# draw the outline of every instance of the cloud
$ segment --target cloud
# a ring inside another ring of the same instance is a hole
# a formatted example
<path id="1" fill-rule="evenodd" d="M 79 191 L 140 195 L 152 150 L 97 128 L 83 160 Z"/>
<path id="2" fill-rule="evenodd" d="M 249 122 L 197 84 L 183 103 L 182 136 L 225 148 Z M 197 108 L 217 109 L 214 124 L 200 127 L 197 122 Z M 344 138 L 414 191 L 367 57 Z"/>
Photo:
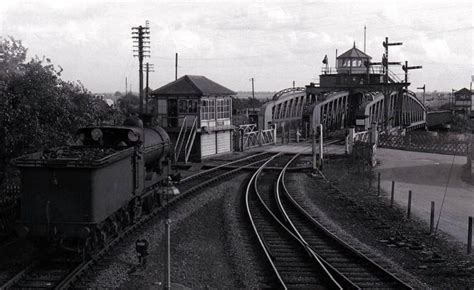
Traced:
<path id="1" fill-rule="evenodd" d="M 137 3 L 129 1 L 37 1 L 21 2 L 7 1 L 0 9 L 0 35 L 11 35 L 23 40 L 32 56 L 36 54 L 52 58 L 53 62 L 64 67 L 64 76 L 73 80 L 80 79 L 86 86 L 95 91 L 114 91 L 123 87 L 123 81 L 126 76 L 137 87 L 137 61 L 132 55 L 131 27 L 142 24 L 149 18 L 151 27 L 151 58 L 146 60 L 155 63 L 156 72 L 152 76 L 152 85 L 156 87 L 174 79 L 174 54 L 178 51 L 180 58 L 180 74 L 185 73 L 203 74 L 221 81 L 234 90 L 247 89 L 249 77 L 257 78 L 258 88 L 262 90 L 278 90 L 289 85 L 293 79 L 300 83 L 312 81 L 319 71 L 322 58 L 327 54 L 333 65 L 335 49 L 340 54 L 352 47 L 353 40 L 361 50 L 363 46 L 363 26 L 367 25 L 367 51 L 376 61 L 380 61 L 383 51 L 382 42 L 387 35 L 391 41 L 404 41 L 404 46 L 390 48 L 390 59 L 423 65 L 424 69 L 413 74 L 413 80 L 428 83 L 439 90 L 462 85 L 460 81 L 442 77 L 444 71 L 439 63 L 454 64 L 451 72 L 459 78 L 471 74 L 473 58 L 472 29 L 449 31 L 458 27 L 472 26 L 472 4 L 467 1 L 452 3 L 448 1 L 428 2 L 408 1 L 391 3 L 371 1 L 311 1 L 275 2 L 183 1 L 178 2 L 156 1 L 141 1 Z"/>

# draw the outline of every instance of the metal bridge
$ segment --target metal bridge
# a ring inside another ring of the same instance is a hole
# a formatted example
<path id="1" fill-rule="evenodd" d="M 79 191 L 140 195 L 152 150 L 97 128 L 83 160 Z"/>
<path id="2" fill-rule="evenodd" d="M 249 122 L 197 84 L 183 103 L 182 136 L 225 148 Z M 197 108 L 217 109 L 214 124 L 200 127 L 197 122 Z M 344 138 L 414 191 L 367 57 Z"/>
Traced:
<path id="1" fill-rule="evenodd" d="M 314 87 L 309 86 L 305 88 L 292 88 L 283 90 L 275 94 L 272 100 L 262 106 L 259 115 L 259 128 L 268 129 L 274 124 L 278 129 L 281 125 L 303 128 L 306 122 L 313 128 L 322 123 L 326 131 L 334 131 L 352 126 L 364 130 L 369 130 L 374 124 L 380 129 L 385 126 L 392 129 L 399 128 L 410 130 L 426 127 L 427 110 L 413 92 L 402 89 L 390 93 L 386 98 L 382 92 L 375 90 L 350 90 L 346 89 L 320 90 L 315 94 Z M 387 100 L 387 108 L 385 108 L 385 100 Z M 385 119 L 385 109 L 388 113 Z"/>
<path id="2" fill-rule="evenodd" d="M 287 126 L 291 124 L 300 124 L 305 106 L 309 104 L 308 97 L 306 93 L 306 88 L 302 87 L 297 87 L 295 88 L 289 88 L 279 91 L 273 96 L 271 101 L 266 103 L 261 108 L 258 117 L 258 127 L 262 129 L 268 129 L 274 124 L 278 129 L 281 125 Z"/>
<path id="3" fill-rule="evenodd" d="M 300 87 L 285 89 L 275 94 L 270 102 L 264 104 L 259 113 L 258 120 L 259 129 L 267 129 L 273 126 L 282 132 L 302 128 L 308 130 L 308 126 L 313 129 L 322 124 L 325 131 L 334 131 L 355 126 L 356 131 L 363 131 L 372 128 L 389 132 L 399 129 L 404 130 L 412 130 L 446 123 L 451 120 L 448 112 L 433 112 L 427 113 L 427 109 L 412 91 L 408 90 L 408 70 L 420 68 L 422 66 L 408 67 L 406 62 L 402 68 L 405 72 L 405 77 L 403 81 L 389 69 L 389 65 L 400 65 L 400 62 L 388 62 L 388 37 L 384 43 L 385 53 L 382 58 L 382 62 L 372 62 L 372 57 L 359 50 L 355 45 L 346 52 L 336 57 L 336 68 L 328 68 L 326 57 L 326 66 L 319 77 L 319 85 L 312 83 L 304 88 Z"/>

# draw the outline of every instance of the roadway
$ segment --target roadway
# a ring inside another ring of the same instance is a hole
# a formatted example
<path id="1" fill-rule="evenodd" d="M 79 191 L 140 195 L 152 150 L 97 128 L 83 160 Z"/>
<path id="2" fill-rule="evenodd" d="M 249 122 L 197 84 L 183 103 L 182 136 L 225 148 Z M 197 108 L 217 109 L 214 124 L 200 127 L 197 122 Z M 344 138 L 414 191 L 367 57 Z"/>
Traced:
<path id="1" fill-rule="evenodd" d="M 374 170 L 381 173 L 381 186 L 385 193 L 385 198 L 390 199 L 391 181 L 395 179 L 395 203 L 406 209 L 408 198 L 408 191 L 413 190 L 412 207 L 412 214 L 425 221 L 429 226 L 431 201 L 435 201 L 436 206 L 435 215 L 435 221 L 437 221 L 446 186 L 448 184 L 445 201 L 439 223 L 439 229 L 450 235 L 458 242 L 467 243 L 468 216 L 474 216 L 474 185 L 466 183 L 462 178 L 463 167 L 466 163 L 466 157 L 428 153 L 405 151 L 391 149 L 377 148 L 377 158 L 378 164 Z M 267 146 L 250 149 L 250 152 L 262 151 L 295 153 L 301 151 L 310 154 L 312 150 L 309 143 L 293 143 Z M 325 154 L 344 154 L 344 146 L 332 144 L 324 148 Z"/>

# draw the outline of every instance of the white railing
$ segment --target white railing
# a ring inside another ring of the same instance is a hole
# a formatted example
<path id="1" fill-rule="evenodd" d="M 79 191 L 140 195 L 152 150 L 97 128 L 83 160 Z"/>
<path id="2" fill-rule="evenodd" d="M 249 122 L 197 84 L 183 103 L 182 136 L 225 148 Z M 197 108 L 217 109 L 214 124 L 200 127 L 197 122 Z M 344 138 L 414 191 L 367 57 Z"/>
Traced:
<path id="1" fill-rule="evenodd" d="M 197 131 L 197 117 L 195 117 L 193 121 L 192 128 L 191 126 L 190 130 L 185 147 L 185 159 L 184 161 L 186 165 L 187 163 L 193 146 Z"/>
<path id="2" fill-rule="evenodd" d="M 246 149 L 258 146 L 262 146 L 274 144 L 276 143 L 276 130 L 272 128 L 272 129 L 261 130 L 257 131 L 251 131 L 243 134 L 242 139 L 243 137 L 243 149 Z"/>
<path id="3" fill-rule="evenodd" d="M 360 142 L 369 143 L 370 141 L 370 131 L 362 131 L 354 134 L 354 142 Z"/>
<path id="4" fill-rule="evenodd" d="M 177 162 L 181 152 L 184 141 L 186 134 L 187 130 L 186 121 L 187 117 L 184 117 L 183 123 L 182 123 L 176 143 L 174 149 L 174 161 Z"/>
<path id="5" fill-rule="evenodd" d="M 257 125 L 255 124 L 242 124 L 244 125 L 239 125 L 239 129 L 244 131 L 242 132 L 245 133 L 256 131 L 257 127 Z"/>

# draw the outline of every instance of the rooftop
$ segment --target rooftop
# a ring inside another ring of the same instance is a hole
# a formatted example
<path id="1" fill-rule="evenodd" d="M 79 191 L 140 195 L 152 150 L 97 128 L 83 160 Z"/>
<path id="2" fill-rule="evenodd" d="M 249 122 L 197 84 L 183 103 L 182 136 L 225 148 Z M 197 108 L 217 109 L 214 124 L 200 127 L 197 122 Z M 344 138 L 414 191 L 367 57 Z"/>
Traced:
<path id="1" fill-rule="evenodd" d="M 184 75 L 184 76 L 151 92 L 151 95 L 191 95 L 204 96 L 217 95 L 235 95 L 235 92 L 203 76 L 193 75 Z"/>
<path id="2" fill-rule="evenodd" d="M 355 42 L 353 48 L 350 49 L 344 53 L 338 56 L 337 59 L 344 58 L 366 58 L 371 59 L 371 57 L 363 52 L 357 48 L 356 49 Z"/>

